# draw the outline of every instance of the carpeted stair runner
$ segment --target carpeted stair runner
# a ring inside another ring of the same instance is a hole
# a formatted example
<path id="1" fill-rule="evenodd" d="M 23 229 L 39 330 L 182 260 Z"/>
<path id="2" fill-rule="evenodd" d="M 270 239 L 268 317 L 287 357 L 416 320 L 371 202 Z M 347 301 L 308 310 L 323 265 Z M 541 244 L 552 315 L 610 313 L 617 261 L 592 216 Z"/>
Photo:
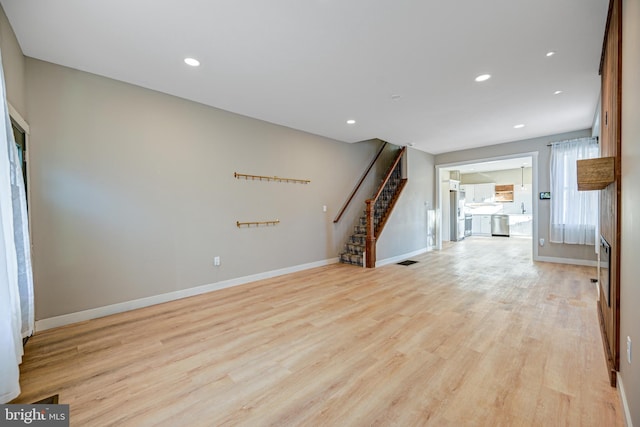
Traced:
<path id="1" fill-rule="evenodd" d="M 366 211 L 364 211 L 354 228 L 354 232 L 349 238 L 345 246 L 345 251 L 340 254 L 340 262 L 360 266 L 364 266 L 364 253 L 366 245 Z M 377 234 L 380 225 L 386 216 L 390 214 L 390 208 L 393 204 L 394 199 L 398 196 L 401 179 L 401 171 L 398 166 L 392 174 L 375 204 L 374 209 L 374 227 Z"/>

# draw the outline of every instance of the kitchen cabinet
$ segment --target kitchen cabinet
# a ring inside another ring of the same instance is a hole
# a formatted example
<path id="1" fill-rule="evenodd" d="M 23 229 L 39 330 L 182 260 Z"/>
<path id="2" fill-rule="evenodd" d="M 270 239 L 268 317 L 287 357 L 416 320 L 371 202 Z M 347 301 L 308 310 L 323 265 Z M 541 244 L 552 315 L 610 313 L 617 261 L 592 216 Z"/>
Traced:
<path id="1" fill-rule="evenodd" d="M 473 215 L 472 218 L 472 235 L 479 235 L 481 234 L 480 221 L 480 215 Z"/>
<path id="2" fill-rule="evenodd" d="M 480 230 L 482 235 L 491 235 L 491 215 L 482 215 L 481 218 L 480 226 Z"/>
<path id="3" fill-rule="evenodd" d="M 474 193 L 474 202 L 478 203 L 489 202 L 493 202 L 495 199 L 495 183 L 484 183 L 482 184 L 475 184 Z"/>
<path id="4" fill-rule="evenodd" d="M 496 198 L 496 184 L 492 182 L 488 182 L 483 184 L 460 184 L 460 191 L 464 191 L 465 195 L 465 201 L 468 203 L 488 203 L 495 202 Z"/>
<path id="5" fill-rule="evenodd" d="M 491 235 L 491 215 L 472 215 L 472 235 L 484 235 L 488 236 Z"/>
<path id="6" fill-rule="evenodd" d="M 460 185 L 460 191 L 465 191 L 465 199 L 467 203 L 472 203 L 495 202 L 495 183 L 484 183 L 482 184 L 464 184 Z"/>

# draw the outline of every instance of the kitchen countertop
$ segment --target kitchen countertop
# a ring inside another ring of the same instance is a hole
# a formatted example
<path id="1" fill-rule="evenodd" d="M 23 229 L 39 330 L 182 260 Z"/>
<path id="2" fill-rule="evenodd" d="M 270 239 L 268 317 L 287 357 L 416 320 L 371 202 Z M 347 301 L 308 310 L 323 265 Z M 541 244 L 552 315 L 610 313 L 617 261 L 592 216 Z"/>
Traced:
<path id="1" fill-rule="evenodd" d="M 521 214 L 517 213 L 519 214 L 508 214 L 509 217 L 518 218 L 519 218 L 522 220 L 532 220 L 533 216 L 529 213 Z"/>
<path id="2" fill-rule="evenodd" d="M 532 236 L 533 218 L 532 214 L 524 212 L 526 214 L 509 214 L 509 218 L 510 234 L 513 236 Z"/>

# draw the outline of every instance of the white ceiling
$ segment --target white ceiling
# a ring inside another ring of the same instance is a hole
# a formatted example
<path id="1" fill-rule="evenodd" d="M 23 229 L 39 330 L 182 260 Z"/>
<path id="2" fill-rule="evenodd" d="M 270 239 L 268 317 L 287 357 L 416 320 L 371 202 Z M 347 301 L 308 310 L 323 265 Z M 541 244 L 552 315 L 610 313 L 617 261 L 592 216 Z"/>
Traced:
<path id="1" fill-rule="evenodd" d="M 263 120 L 347 142 L 355 142 L 377 137 L 398 145 L 413 144 L 415 148 L 435 154 L 591 127 L 599 94 L 598 71 L 608 0 L 470 0 L 448 1 L 408 0 L 122 0 L 100 1 L 0 0 L 26 56 L 102 75 Z M 193 69 L 182 62 L 187 55 L 200 59 L 202 66 Z M 473 79 L 484 72 L 493 75 L 486 83 L 476 83 Z M 356 119 L 356 125 L 346 125 L 346 119 Z M 520 130 L 512 127 L 519 123 L 527 125 Z M 547 51 L 558 52 L 546 58 Z"/>

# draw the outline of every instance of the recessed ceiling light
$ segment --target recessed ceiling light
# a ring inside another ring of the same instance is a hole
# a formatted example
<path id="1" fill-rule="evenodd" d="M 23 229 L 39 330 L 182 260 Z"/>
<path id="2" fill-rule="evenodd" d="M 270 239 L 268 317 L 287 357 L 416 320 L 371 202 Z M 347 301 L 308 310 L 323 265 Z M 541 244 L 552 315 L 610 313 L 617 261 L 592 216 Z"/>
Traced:
<path id="1" fill-rule="evenodd" d="M 523 124 L 519 124 L 512 126 L 516 129 L 520 129 L 525 127 L 525 125 Z"/>
<path id="2" fill-rule="evenodd" d="M 556 54 L 556 52 L 554 51 L 550 51 L 545 54 L 547 55 L 545 56 L 550 57 Z"/>
<path id="3" fill-rule="evenodd" d="M 356 123 L 357 122 L 353 119 L 350 119 L 346 121 L 347 124 L 352 125 Z"/>
<path id="4" fill-rule="evenodd" d="M 193 66 L 191 67 L 196 67 L 200 65 L 200 63 L 197 59 L 189 57 L 184 59 L 184 62 L 188 65 Z"/>
<path id="5" fill-rule="evenodd" d="M 489 74 L 484 74 L 477 76 L 475 79 L 476 82 L 483 82 L 491 78 L 491 75 Z"/>
<path id="6" fill-rule="evenodd" d="M 556 90 L 554 93 L 554 95 L 558 95 L 564 92 L 561 90 Z"/>
<path id="7" fill-rule="evenodd" d="M 391 94 L 391 99 L 395 101 L 396 101 L 400 100 L 401 96 L 397 94 L 393 94 L 392 96 Z"/>

